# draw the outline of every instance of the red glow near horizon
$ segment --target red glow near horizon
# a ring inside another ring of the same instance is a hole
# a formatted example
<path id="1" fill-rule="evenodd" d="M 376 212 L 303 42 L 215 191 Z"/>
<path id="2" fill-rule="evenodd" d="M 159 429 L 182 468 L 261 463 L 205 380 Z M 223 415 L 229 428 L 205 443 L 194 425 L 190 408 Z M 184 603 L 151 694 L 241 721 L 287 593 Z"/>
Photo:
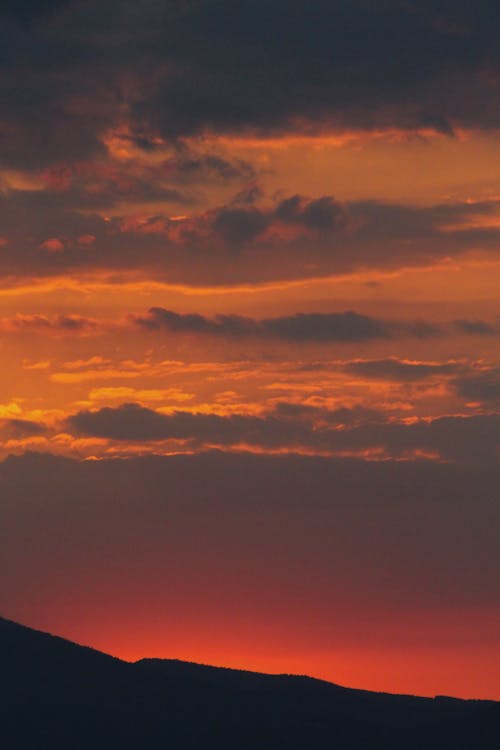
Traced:
<path id="1" fill-rule="evenodd" d="M 194 624 L 177 631 L 169 625 L 162 627 L 161 623 L 107 626 L 104 634 L 98 611 L 93 619 L 87 615 L 87 625 L 64 624 L 65 616 L 51 618 L 59 623 L 57 633 L 48 619 L 30 625 L 131 662 L 146 658 L 175 659 L 214 666 L 277 674 L 294 674 L 307 675 L 348 687 L 373 691 L 427 696 L 448 695 L 461 698 L 500 700 L 497 642 L 447 644 L 445 640 L 438 643 L 362 643 L 362 639 L 321 649 L 310 640 L 290 637 L 283 631 L 281 640 L 276 633 L 269 633 L 269 622 L 255 620 L 231 635 L 224 627 L 216 628 L 214 619 L 202 627 L 208 631 L 202 637 Z M 499 622 L 497 613 L 492 619 L 492 625 Z M 437 619 L 429 622 L 429 627 L 438 624 Z"/>

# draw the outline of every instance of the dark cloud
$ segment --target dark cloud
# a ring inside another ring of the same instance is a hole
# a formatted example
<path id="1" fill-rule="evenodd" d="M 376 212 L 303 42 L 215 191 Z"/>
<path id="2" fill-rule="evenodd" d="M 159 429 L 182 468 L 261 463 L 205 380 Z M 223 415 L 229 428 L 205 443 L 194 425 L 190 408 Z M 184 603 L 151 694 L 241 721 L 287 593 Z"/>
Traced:
<path id="1" fill-rule="evenodd" d="M 46 433 L 47 429 L 45 425 L 41 423 L 19 418 L 11 418 L 2 421 L 2 433 L 5 438 L 21 438 L 42 435 Z"/>
<path id="2" fill-rule="evenodd" d="M 142 171 L 143 176 L 151 181 L 170 180 L 176 184 L 197 182 L 202 184 L 216 181 L 223 182 L 238 180 L 250 181 L 256 178 L 256 169 L 249 161 L 236 157 L 224 156 L 212 150 L 202 141 L 197 146 L 188 144 L 183 141 L 175 141 L 166 145 L 162 140 L 144 135 L 125 132 L 113 134 L 115 141 L 124 146 L 131 144 L 143 152 L 155 152 L 159 154 L 157 162 L 139 165 L 136 160 L 127 173 L 127 164 L 122 164 L 122 181 L 126 183 L 134 177 L 134 172 Z M 90 165 L 85 165 L 86 171 L 91 171 Z M 112 170 L 108 163 L 108 171 Z M 117 171 L 116 163 L 113 170 Z"/>
<path id="3" fill-rule="evenodd" d="M 269 447 L 278 447 L 290 444 L 295 447 L 302 445 L 314 444 L 314 438 L 311 434 L 311 425 L 316 421 L 324 425 L 352 426 L 361 423 L 380 423 L 383 419 L 382 414 L 373 410 L 357 407 L 352 409 L 342 408 L 329 411 L 313 407 L 301 406 L 282 402 L 268 415 L 261 417 L 235 414 L 227 416 L 179 411 L 166 415 L 134 403 L 123 404 L 118 407 L 105 407 L 97 411 L 81 411 L 67 419 L 67 426 L 78 433 L 97 437 L 131 441 L 187 440 L 199 445 L 205 444 L 232 445 L 247 443 Z"/>
<path id="4" fill-rule="evenodd" d="M 481 320 L 475 320 L 462 319 L 454 321 L 455 327 L 462 332 L 475 335 L 490 335 L 497 334 L 498 330 L 488 322 Z"/>
<path id="5" fill-rule="evenodd" d="M 416 381 L 437 376 L 456 374 L 463 369 L 463 365 L 454 362 L 442 363 L 432 363 L 405 361 L 393 358 L 377 360 L 362 360 L 350 362 L 344 365 L 343 369 L 348 372 L 365 377 L 377 379 L 384 379 L 398 381 Z"/>
<path id="6" fill-rule="evenodd" d="M 458 461 L 468 465 L 474 464 L 496 465 L 499 459 L 500 437 L 500 414 L 465 416 L 449 416 L 428 420 L 422 420 L 409 424 L 394 422 L 389 422 L 383 425 L 362 425 L 344 433 L 341 440 L 346 449 L 361 449 L 376 445 L 383 446 L 384 450 L 393 457 L 404 456 L 415 451 L 434 452 L 446 460 Z"/>
<path id="7" fill-rule="evenodd" d="M 215 211 L 211 218 L 211 226 L 216 233 L 220 234 L 225 242 L 230 245 L 238 245 L 251 241 L 260 235 L 267 229 L 281 223 L 309 229 L 317 233 L 335 233 L 346 226 L 346 218 L 344 208 L 330 196 L 326 196 L 313 200 L 308 200 L 302 196 L 296 195 L 281 201 L 273 208 L 269 210 L 265 210 L 254 207 L 240 207 L 241 200 L 236 200 L 236 205 L 224 207 Z"/>
<path id="8" fill-rule="evenodd" d="M 337 229 L 345 225 L 345 214 L 341 205 L 330 196 L 324 196 L 318 199 L 305 202 L 303 197 L 298 194 L 287 199 L 282 200 L 276 207 L 273 218 L 280 220 L 288 224 L 298 224 L 318 231 L 325 230 L 332 230 Z"/>
<path id="9" fill-rule="evenodd" d="M 420 454 L 435 454 L 446 460 L 460 461 L 466 464 L 495 464 L 498 460 L 500 441 L 500 414 L 444 417 L 407 423 L 377 419 L 370 415 L 363 421 L 348 412 L 344 415 L 334 412 L 331 419 L 318 417 L 318 412 L 305 411 L 283 414 L 283 405 L 274 413 L 261 417 L 234 414 L 229 416 L 178 411 L 168 415 L 131 403 L 114 408 L 106 407 L 97 411 L 82 411 L 67 419 L 67 429 L 80 434 L 122 441 L 144 441 L 179 440 L 187 441 L 194 446 L 231 446 L 248 445 L 269 449 L 307 449 L 326 452 L 362 452 L 378 449 L 391 458 L 411 457 Z M 345 429 L 335 429 L 341 423 Z"/>
<path id="10" fill-rule="evenodd" d="M 419 339 L 424 339 L 431 338 L 442 335 L 443 329 L 437 325 L 421 319 L 411 322 L 392 323 L 392 328 L 394 332 L 403 335 L 412 336 Z"/>
<path id="11" fill-rule="evenodd" d="M 346 407 L 341 407 L 329 410 L 309 405 L 287 402 L 283 401 L 276 404 L 272 414 L 280 420 L 301 420 L 312 423 L 315 422 L 322 425 L 336 425 L 346 427 L 351 427 L 364 423 L 380 423 L 385 422 L 386 416 L 383 412 L 362 406 Z"/>
<path id="12" fill-rule="evenodd" d="M 254 182 L 247 185 L 233 197 L 232 206 L 251 206 L 264 197 L 263 191 L 257 183 Z"/>
<path id="13" fill-rule="evenodd" d="M 132 319 L 135 324 L 150 331 L 158 331 L 165 330 L 173 332 L 217 335 L 228 336 L 234 335 L 239 336 L 255 336 L 259 334 L 259 322 L 251 318 L 235 315 L 221 315 L 214 318 L 209 318 L 196 313 L 183 314 L 157 307 L 149 308 L 146 315 L 133 316 Z"/>
<path id="14" fill-rule="evenodd" d="M 239 338 L 254 337 L 301 342 L 350 342 L 409 337 L 424 339 L 444 335 L 447 328 L 424 320 L 408 321 L 385 320 L 351 311 L 328 313 L 298 313 L 282 317 L 259 319 L 236 315 L 218 315 L 212 318 L 195 313 L 184 314 L 154 306 L 144 315 L 131 315 L 131 320 L 137 325 L 150 331 L 165 331 L 173 333 L 186 333 Z M 432 364 L 403 362 L 392 357 L 381 361 L 351 363 L 352 370 L 375 376 L 382 373 L 395 379 L 404 379 L 405 374 L 414 379 L 431 375 L 458 372 L 462 367 L 458 364 Z"/>
<path id="15" fill-rule="evenodd" d="M 289 316 L 258 320 L 236 315 L 220 315 L 214 318 L 208 318 L 198 314 L 182 314 L 156 307 L 150 309 L 146 316 L 135 316 L 133 319 L 137 325 L 152 331 L 164 330 L 172 332 L 182 332 L 230 337 L 259 337 L 281 339 L 287 341 L 296 341 L 327 342 L 331 341 L 348 342 L 362 341 L 391 337 L 391 326 L 383 321 L 351 311 L 336 313 L 299 313 Z"/>
<path id="16" fill-rule="evenodd" d="M 106 407 L 98 411 L 82 411 L 67 419 L 68 428 L 78 433 L 117 440 L 126 440 L 130 441 L 187 440 L 197 444 L 209 443 L 232 445 L 249 441 L 257 444 L 261 442 L 280 444 L 283 439 L 282 424 L 272 416 L 266 418 L 238 415 L 225 417 L 214 414 L 197 414 L 179 411 L 167 416 L 133 403 L 128 403 L 115 408 Z M 302 425 L 298 422 L 297 431 L 302 432 Z"/>
<path id="17" fill-rule="evenodd" d="M 160 200 L 177 204 L 174 214 L 195 200 L 189 193 L 164 187 L 145 175 L 127 180 L 121 173 L 102 174 L 102 190 L 88 192 L 79 178 L 66 189 L 7 191 L 0 197 L 0 217 L 1 235 L 8 243 L 0 249 L 0 270 L 4 277 L 58 275 L 75 271 L 131 271 L 172 282 L 214 285 L 310 277 L 347 273 L 360 268 L 396 268 L 429 263 L 479 247 L 495 253 L 498 249 L 500 233 L 497 229 L 446 230 L 442 228 L 483 216 L 487 218 L 498 209 L 497 203 L 472 204 L 464 203 L 420 208 L 368 202 L 341 204 L 329 195 L 314 200 L 296 195 L 267 206 L 254 202 L 259 189 L 253 185 L 226 205 L 207 212 L 173 219 L 165 213 L 145 217 L 118 217 L 106 219 L 94 212 L 114 202 Z M 40 247 L 48 238 L 60 238 L 64 246 L 59 253 L 40 253 Z M 437 333 L 423 323 L 414 327 L 414 333 L 423 337 Z M 79 244 L 78 237 L 91 234 L 96 238 L 92 246 Z"/>
<path id="18" fill-rule="evenodd" d="M 457 378 L 454 382 L 458 395 L 469 401 L 485 402 L 489 404 L 500 404 L 500 369 L 494 369 L 476 374 L 469 374 L 461 378 Z"/>
<path id="19" fill-rule="evenodd" d="M 72 211 L 103 211 L 123 202 L 129 202 L 135 205 L 152 202 L 160 202 L 165 206 L 172 204 L 190 205 L 194 201 L 189 192 L 166 184 L 161 178 L 162 168 L 145 170 L 138 175 L 110 165 L 100 168 L 90 165 L 79 168 L 62 167 L 58 169 L 47 170 L 44 174 L 46 182 L 43 190 L 23 191 L 16 191 L 9 194 L 10 200 L 4 198 L 4 209 L 19 212 L 48 212 L 49 217 L 61 217 L 62 221 L 55 219 L 54 223 L 64 223 L 65 216 L 74 221 L 76 217 L 71 216 Z M 38 222 L 43 222 L 43 218 L 39 215 Z"/>
<path id="20" fill-rule="evenodd" d="M 477 204 L 462 203 L 427 207 L 402 206 L 370 202 L 342 204 L 329 195 L 314 200 L 301 196 L 294 196 L 270 206 L 231 204 L 177 223 L 174 228 L 166 221 L 163 236 L 148 238 L 138 232 L 120 235 L 120 255 L 122 264 L 144 267 L 148 262 L 170 278 L 218 284 L 243 280 L 247 282 L 344 273 L 367 267 L 383 268 L 430 263 L 451 255 L 458 255 L 479 247 L 486 251 L 497 252 L 500 238 L 498 229 L 450 230 L 449 224 L 458 225 L 472 218 L 490 217 L 498 208 L 496 201 Z M 436 333 L 423 323 L 414 327 L 415 335 L 427 336 Z M 105 258 L 110 262 L 114 241 L 112 237 L 107 240 Z M 108 235 L 114 230 L 107 226 Z"/>
<path id="21" fill-rule="evenodd" d="M 351 311 L 326 314 L 316 313 L 298 313 L 292 316 L 280 318 L 268 319 L 261 322 L 265 330 L 273 336 L 287 340 L 302 341 L 342 341 L 349 342 L 391 337 L 390 327 L 383 321 Z"/>
<path id="22" fill-rule="evenodd" d="M 103 135 L 130 119 L 131 137 L 140 148 L 150 149 L 157 135 L 170 139 L 205 131 L 277 133 L 288 129 L 323 130 L 332 127 L 380 128 L 397 126 L 403 128 L 430 127 L 451 135 L 455 126 L 498 127 L 500 120 L 496 83 L 500 63 L 499 46 L 500 10 L 494 0 L 435 2 L 433 7 L 392 0 L 376 3 L 371 0 L 264 0 L 167 2 L 120 0 L 75 2 L 26 0 L 14 3 L 2 3 L 4 19 L 2 55 L 2 135 L 0 151 L 4 164 L 32 167 L 68 159 L 87 158 L 102 151 Z"/>
<path id="23" fill-rule="evenodd" d="M 429 243 L 440 242 L 443 247 L 453 248 L 459 252 L 461 244 L 469 245 L 472 237 L 480 239 L 488 246 L 488 237 L 493 238 L 497 233 L 489 228 L 478 227 L 474 229 L 467 228 L 467 222 L 474 218 L 479 224 L 482 218 L 486 219 L 491 215 L 495 215 L 499 205 L 495 200 L 472 203 L 464 202 L 452 202 L 421 207 L 408 205 L 383 203 L 371 200 L 349 203 L 349 214 L 351 223 L 359 227 L 355 238 L 376 247 L 378 241 L 391 242 L 396 240 L 414 243 Z M 408 248 L 405 252 L 415 252 Z M 436 246 L 431 251 L 435 252 Z"/>
<path id="24" fill-rule="evenodd" d="M 255 168 L 250 162 L 240 159 L 231 160 L 214 153 L 196 154 L 190 153 L 186 147 L 179 147 L 177 156 L 164 162 L 160 169 L 166 173 L 173 172 L 176 179 L 182 181 L 210 179 L 218 178 L 223 181 L 238 179 L 253 180 L 256 176 Z"/>
<path id="25" fill-rule="evenodd" d="M 105 176 L 102 191 L 86 192 L 78 181 L 67 189 L 20 191 L 6 191 L 0 198 L 0 233 L 7 243 L 0 251 L 0 271 L 4 277 L 47 276 L 87 270 L 134 271 L 173 282 L 215 285 L 344 273 L 369 266 L 382 268 L 427 263 L 451 254 L 459 254 L 478 246 L 496 252 L 500 232 L 493 230 L 441 231 L 442 225 L 464 221 L 473 216 L 488 216 L 498 208 L 494 202 L 479 205 L 459 204 L 429 208 L 415 208 L 362 202 L 342 206 L 329 195 L 316 200 L 295 196 L 267 207 L 243 203 L 232 203 L 209 212 L 174 221 L 166 214 L 150 216 L 106 219 L 90 211 L 102 210 L 110 202 L 125 200 L 130 187 L 130 199 L 140 202 L 156 198 L 184 206 L 192 200 L 188 193 L 157 186 L 154 178 L 150 184 L 145 176 L 127 182 L 120 173 Z M 64 246 L 59 253 L 40 253 L 40 247 L 48 238 L 60 238 Z M 91 234 L 96 238 L 92 246 L 79 244 L 78 237 Z M 427 327 L 421 326 L 421 336 L 432 334 Z"/>
<path id="26" fill-rule="evenodd" d="M 267 131 L 279 130 L 297 119 L 359 127 L 398 125 L 403 127 L 430 126 L 450 134 L 455 123 L 498 122 L 499 111 L 494 102 L 485 100 L 489 85 L 487 71 L 498 66 L 498 9 L 492 2 L 480 2 L 474 11 L 468 2 L 458 2 L 452 7 L 437 3 L 438 11 L 419 12 L 415 7 L 394 0 L 378 4 L 365 0 L 319 0 L 312 5 L 301 0 L 244 1 L 235 5 L 228 0 L 217 4 L 199 2 L 177 20 L 175 41 L 169 51 L 177 66 L 174 75 L 162 78 L 150 99 L 139 102 L 135 111 L 139 123 L 146 121 L 168 136 L 203 129 L 228 130 L 251 128 Z M 458 86 L 476 88 L 475 105 L 484 96 L 484 111 L 472 107 Z M 192 66 L 194 37 L 197 41 L 197 65 Z"/>
<path id="27" fill-rule="evenodd" d="M 44 332 L 60 334 L 65 333 L 69 334 L 78 332 L 89 333 L 98 330 L 98 322 L 94 319 L 76 315 L 59 315 L 52 317 L 37 314 L 27 315 L 20 314 L 12 318 L 4 318 L 0 319 L 0 328 L 5 331 L 12 331 L 16 333 L 25 332 Z"/>
<path id="28" fill-rule="evenodd" d="M 212 226 L 216 233 L 220 235 L 224 242 L 232 246 L 242 244 L 254 239 L 264 231 L 271 223 L 272 217 L 255 208 L 238 208 L 228 207 L 220 210 L 215 214 Z"/>

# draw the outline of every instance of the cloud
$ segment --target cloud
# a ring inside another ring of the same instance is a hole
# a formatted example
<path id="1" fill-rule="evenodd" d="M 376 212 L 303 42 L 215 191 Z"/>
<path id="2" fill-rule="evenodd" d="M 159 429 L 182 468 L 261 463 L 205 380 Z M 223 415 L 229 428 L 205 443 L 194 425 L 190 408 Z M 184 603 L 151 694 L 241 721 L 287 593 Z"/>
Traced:
<path id="1" fill-rule="evenodd" d="M 364 420 L 350 410 L 337 411 L 322 420 L 320 410 L 283 411 L 283 405 L 276 411 L 261 417 L 233 414 L 229 416 L 181 411 L 163 414 L 130 402 L 115 408 L 106 407 L 96 411 L 80 411 L 67 419 L 67 429 L 77 434 L 120 441 L 151 441 L 174 440 L 188 441 L 194 447 L 221 446 L 225 447 L 247 445 L 263 449 L 309 450 L 313 452 L 364 454 L 395 459 L 429 455 L 466 464 L 496 464 L 499 456 L 500 436 L 500 414 L 440 417 L 432 420 L 416 420 L 410 423 L 391 421 L 375 418 L 367 411 Z"/>
<path id="2" fill-rule="evenodd" d="M 46 251 L 50 253 L 56 253 L 64 251 L 64 243 L 58 238 L 49 238 L 40 244 L 40 249 Z"/>
<path id="3" fill-rule="evenodd" d="M 475 464 L 496 465 L 499 459 L 500 437 L 500 414 L 482 414 L 468 417 L 458 416 L 445 416 L 430 420 L 418 420 L 408 424 L 400 422 L 389 422 L 381 426 L 373 425 L 362 425 L 344 434 L 341 440 L 346 448 L 365 448 L 371 445 L 380 445 L 393 457 L 401 457 L 416 451 L 435 453 L 447 460 L 462 462 L 466 465 Z"/>
<path id="4" fill-rule="evenodd" d="M 464 333 L 476 335 L 493 335 L 498 333 L 498 330 L 488 322 L 481 320 L 475 320 L 461 319 L 454 321 L 454 324 L 457 329 Z"/>
<path id="5" fill-rule="evenodd" d="M 442 331 L 439 327 L 424 321 L 410 322 L 386 321 L 351 311 L 332 313 L 297 313 L 293 315 L 260 320 L 236 315 L 219 315 L 213 318 L 209 318 L 196 313 L 182 314 L 154 306 L 144 315 L 135 315 L 131 317 L 135 324 L 150 331 L 167 331 L 173 333 L 188 333 L 235 338 L 259 337 L 294 342 L 348 342 L 367 341 L 377 339 L 389 339 L 395 336 L 410 336 L 421 338 L 437 335 Z"/>
<path id="6" fill-rule="evenodd" d="M 427 6 L 424 12 L 414 4 L 393 0 L 382 5 L 359 0 L 318 1 L 312 6 L 299 0 L 292 7 L 284 0 L 270 2 L 244 0 L 236 5 L 227 0 L 215 6 L 207 2 L 196 3 L 188 13 L 180 14 L 174 23 L 176 35 L 168 54 L 177 64 L 174 75 L 161 77 L 150 98 L 141 100 L 135 108 L 136 119 L 160 130 L 166 136 L 197 132 L 204 129 L 231 131 L 252 128 L 259 131 L 279 131 L 298 121 L 366 128 L 396 125 L 403 127 L 428 126 L 449 134 L 455 124 L 498 122 L 498 108 L 485 97 L 490 85 L 486 71 L 498 68 L 497 34 L 492 25 L 499 26 L 498 6 L 491 2 L 481 3 L 481 12 L 474 13 L 465 0 L 437 11 Z M 192 66 L 194 38 L 197 42 L 196 64 Z M 481 100 L 484 108 L 481 113 L 477 107 Z"/>
<path id="7" fill-rule="evenodd" d="M 295 341 L 359 341 L 390 337 L 390 327 L 380 320 L 351 311 L 326 314 L 316 313 L 298 313 L 292 316 L 264 320 L 262 323 L 264 330 L 274 337 Z"/>
<path id="8" fill-rule="evenodd" d="M 340 407 L 332 409 L 327 409 L 307 404 L 282 401 L 277 403 L 273 410 L 272 415 L 281 420 L 291 420 L 289 421 L 302 420 L 311 424 L 316 423 L 322 425 L 335 425 L 345 427 L 351 427 L 365 423 L 381 423 L 385 421 L 386 416 L 383 412 L 363 406 L 344 407 Z"/>
<path id="9" fill-rule="evenodd" d="M 344 364 L 343 369 L 347 372 L 367 378 L 382 379 L 406 382 L 407 381 L 416 381 L 443 375 L 453 375 L 463 370 L 463 365 L 456 362 L 438 363 L 409 361 L 390 358 L 377 360 L 357 360 Z"/>
<path id="10" fill-rule="evenodd" d="M 498 127 L 500 118 L 495 80 L 500 66 L 498 51 L 499 9 L 495 0 L 481 0 L 473 7 L 470 2 L 423 4 L 390 0 L 382 4 L 359 0 L 317 0 L 313 7 L 304 0 L 264 0 L 173 2 L 119 0 L 75 2 L 9 2 L 1 4 L 4 18 L 1 98 L 3 127 L 0 154 L 3 162 L 18 167 L 85 159 L 104 153 L 103 141 L 108 133 L 127 124 L 130 141 L 146 151 L 154 148 L 155 138 L 174 139 L 205 132 L 281 133 L 288 130 L 317 131 L 339 128 L 433 128 L 450 136 L 456 127 Z"/>
<path id="11" fill-rule="evenodd" d="M 72 334 L 79 333 L 86 334 L 93 333 L 98 331 L 98 323 L 95 319 L 73 314 L 63 315 L 59 315 L 51 317 L 39 314 L 19 314 L 10 318 L 0 318 L 0 330 L 17 333 L 26 332 L 43 332 L 61 334 Z"/>
<path id="12" fill-rule="evenodd" d="M 459 396 L 469 401 L 476 402 L 484 402 L 491 405 L 496 404 L 500 404 L 500 369 L 492 369 L 487 371 L 476 374 L 469 374 L 455 380 L 454 384 Z"/>
<path id="13" fill-rule="evenodd" d="M 67 422 L 68 428 L 81 434 L 104 438 L 133 441 L 186 440 L 199 444 L 205 443 L 214 443 L 228 445 L 244 442 L 249 438 L 254 442 L 282 442 L 281 423 L 272 417 L 264 418 L 236 415 L 225 417 L 214 414 L 195 413 L 178 411 L 170 415 L 165 415 L 134 403 L 127 403 L 115 408 L 105 407 L 97 411 L 82 411 L 68 418 Z"/>
<path id="14" fill-rule="evenodd" d="M 238 133 L 244 136 L 310 134 L 345 128 L 371 129 L 433 127 L 450 135 L 455 125 L 500 125 L 494 80 L 500 65 L 498 50 L 498 6 L 484 0 L 476 13 L 466 1 L 436 6 L 389 0 L 381 5 L 363 0 L 318 0 L 311 9 L 305 0 L 294 1 L 292 11 L 284 0 L 169 3 L 118 1 L 54 2 L 7 4 L 3 7 L 0 142 L 1 187 L 0 222 L 5 243 L 0 254 L 0 274 L 7 284 L 20 278 L 108 272 L 117 281 L 119 272 L 184 284 L 223 285 L 326 276 L 370 268 L 388 269 L 428 264 L 474 250 L 498 253 L 500 230 L 494 223 L 498 201 L 462 202 L 431 206 L 408 206 L 366 201 L 340 202 L 334 195 L 262 194 L 256 184 L 263 166 L 231 155 L 227 139 L 205 139 L 204 134 Z M 478 322 L 457 321 L 457 329 L 479 333 Z M 227 198 L 226 185 L 231 183 L 235 198 Z M 207 201 L 206 185 L 218 196 Z M 16 13 L 30 22 L 17 23 Z"/>
<path id="15" fill-rule="evenodd" d="M 302 196 L 296 195 L 281 201 L 277 206 L 274 212 L 274 217 L 288 224 L 299 224 L 311 229 L 319 231 L 323 230 L 330 231 L 344 226 L 346 222 L 345 215 L 343 207 L 330 196 L 324 196 L 315 200 L 305 201 Z"/>
<path id="16" fill-rule="evenodd" d="M 45 434 L 47 430 L 46 426 L 42 423 L 24 419 L 16 418 L 2 420 L 1 430 L 3 437 L 9 439 L 13 438 L 16 439 L 26 437 L 39 436 Z"/>
<path id="17" fill-rule="evenodd" d="M 112 320 L 103 320 L 74 314 L 50 316 L 42 314 L 20 314 L 10 317 L 0 318 L 0 329 L 6 333 L 31 332 L 97 334 L 103 334 L 119 330 L 130 333 L 135 327 L 154 333 L 167 333 L 177 335 L 194 335 L 216 337 L 235 341 L 246 339 L 311 343 L 349 343 L 406 338 L 424 339 L 453 335 L 454 326 L 422 320 L 406 321 L 377 318 L 350 310 L 328 313 L 295 313 L 284 316 L 260 319 L 234 314 L 221 314 L 210 317 L 197 313 L 181 313 L 159 307 L 152 307 L 145 313 L 130 313 L 125 317 Z M 460 373 L 464 366 L 458 362 L 439 363 L 404 360 L 390 357 L 382 360 L 355 360 L 344 364 L 344 370 L 367 377 L 383 377 L 396 380 L 416 380 L 434 375 Z M 469 334 L 477 334 L 474 329 Z"/>
<path id="18" fill-rule="evenodd" d="M 237 195 L 236 204 L 217 209 L 208 216 L 210 228 L 228 244 L 233 246 L 246 243 L 264 234 L 265 230 L 276 229 L 281 225 L 301 228 L 318 233 L 328 233 L 336 232 L 345 227 L 346 223 L 345 208 L 331 196 L 326 196 L 316 199 L 308 199 L 300 195 L 296 195 L 280 201 L 270 209 L 259 208 L 242 204 L 241 195 Z"/>
<path id="19" fill-rule="evenodd" d="M 158 172 L 173 176 L 177 182 L 211 182 L 215 180 L 221 181 L 242 180 L 249 181 L 255 179 L 256 175 L 255 167 L 250 162 L 237 158 L 231 159 L 223 157 L 215 153 L 198 153 L 191 151 L 185 144 L 175 143 L 176 151 L 174 156 L 162 162 L 158 168 Z"/>
<path id="20" fill-rule="evenodd" d="M 7 190 L 0 198 L 0 224 L 7 243 L 0 254 L 0 270 L 4 278 L 34 276 L 48 277 L 74 273 L 106 272 L 115 275 L 117 271 L 183 284 L 220 285 L 325 276 L 370 268 L 398 268 L 428 264 L 477 249 L 492 253 L 498 252 L 500 233 L 499 227 L 483 226 L 498 210 L 498 202 L 461 203 L 422 207 L 402 206 L 363 201 L 344 204 L 327 195 L 316 198 L 295 195 L 284 199 L 267 202 L 255 195 L 255 184 L 225 204 L 206 211 L 193 211 L 197 201 L 180 191 L 158 186 L 155 176 L 141 178 L 141 186 L 137 194 L 135 181 L 116 176 L 122 187 L 114 188 L 114 177 L 100 189 L 85 191 L 71 187 L 67 189 Z M 137 201 L 149 200 L 179 204 L 173 211 L 137 213 Z M 129 200 L 131 208 L 123 207 L 123 214 L 109 218 L 98 214 L 112 203 Z M 479 224 L 470 229 L 466 223 L 472 217 L 478 218 Z M 81 237 L 95 239 L 82 242 Z"/>

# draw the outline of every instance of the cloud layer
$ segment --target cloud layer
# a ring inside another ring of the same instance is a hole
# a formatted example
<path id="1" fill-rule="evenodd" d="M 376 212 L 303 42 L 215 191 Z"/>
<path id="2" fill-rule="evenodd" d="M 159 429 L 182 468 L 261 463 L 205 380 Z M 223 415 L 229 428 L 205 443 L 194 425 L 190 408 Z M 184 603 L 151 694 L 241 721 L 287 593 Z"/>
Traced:
<path id="1" fill-rule="evenodd" d="M 159 187 L 157 195 L 154 178 L 146 184 L 152 199 L 163 201 L 161 213 L 134 216 L 134 186 L 125 180 L 124 194 L 132 204 L 123 215 L 111 218 L 98 214 L 98 203 L 110 192 L 116 201 L 117 193 L 104 185 L 75 196 L 70 188 L 7 191 L 0 199 L 0 215 L 3 245 L 0 249 L 0 267 L 5 277 L 29 277 L 108 272 L 117 283 L 120 273 L 184 284 L 219 285 L 314 277 L 346 273 L 367 268 L 384 269 L 426 265 L 453 255 L 461 256 L 479 248 L 494 258 L 499 246 L 500 230 L 494 222 L 499 210 L 498 202 L 453 203 L 429 207 L 415 207 L 374 202 L 354 202 L 344 205 L 327 196 L 314 199 L 297 195 L 266 205 L 241 206 L 232 202 L 208 211 L 195 211 L 189 216 L 165 213 L 165 203 L 184 201 L 177 189 Z M 474 321 L 458 321 L 457 326 L 463 330 L 474 326 Z M 89 198 L 94 202 L 94 212 L 89 213 L 86 204 Z"/>
<path id="2" fill-rule="evenodd" d="M 379 4 L 363 0 L 316 0 L 312 6 L 304 0 L 265 0 L 175 2 L 165 4 L 112 0 L 104 7 L 95 0 L 82 2 L 6 3 L 3 8 L 3 121 L 2 158 L 10 165 L 21 166 L 77 159 L 99 153 L 105 132 L 127 120 L 136 143 L 146 149 L 155 143 L 150 134 L 172 138 L 205 131 L 227 132 L 254 130 L 267 133 L 295 127 L 300 129 L 338 127 L 379 128 L 395 126 L 404 128 L 433 127 L 449 134 L 456 126 L 498 127 L 500 120 L 496 83 L 499 66 L 498 44 L 499 12 L 495 0 L 420 3 L 392 0 Z M 13 86 L 11 75 L 15 69 L 17 85 Z"/>
<path id="3" fill-rule="evenodd" d="M 500 414 L 443 417 L 432 420 L 413 420 L 409 423 L 386 420 L 383 415 L 367 411 L 364 419 L 358 424 L 359 413 L 344 409 L 330 413 L 308 408 L 301 410 L 299 406 L 287 412 L 283 409 L 265 416 L 258 417 L 235 414 L 228 416 L 180 411 L 164 414 L 131 402 L 115 408 L 105 407 L 96 411 L 82 411 L 68 418 L 67 428 L 81 435 L 131 442 L 180 440 L 197 449 L 209 447 L 248 447 L 264 450 L 310 451 L 320 453 L 357 454 L 375 458 L 430 458 L 457 461 L 469 464 L 496 464 L 499 458 L 500 436 Z"/>

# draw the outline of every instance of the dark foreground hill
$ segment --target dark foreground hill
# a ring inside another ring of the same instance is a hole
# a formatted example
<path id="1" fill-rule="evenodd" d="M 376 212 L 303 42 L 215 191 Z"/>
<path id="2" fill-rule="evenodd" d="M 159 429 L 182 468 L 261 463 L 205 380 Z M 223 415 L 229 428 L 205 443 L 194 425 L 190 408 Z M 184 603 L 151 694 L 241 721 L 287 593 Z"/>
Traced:
<path id="1" fill-rule="evenodd" d="M 431 699 L 373 693 L 348 689 L 307 677 L 266 675 L 203 666 L 168 660 L 145 660 L 131 664 L 53 636 L 41 633 L 0 618 L 0 747 L 10 750 L 18 748 L 33 750 L 93 750 L 123 748 L 186 750 L 275 750 L 329 748 L 333 750 L 493 750 L 500 747 L 500 703 L 439 698 Z"/>

